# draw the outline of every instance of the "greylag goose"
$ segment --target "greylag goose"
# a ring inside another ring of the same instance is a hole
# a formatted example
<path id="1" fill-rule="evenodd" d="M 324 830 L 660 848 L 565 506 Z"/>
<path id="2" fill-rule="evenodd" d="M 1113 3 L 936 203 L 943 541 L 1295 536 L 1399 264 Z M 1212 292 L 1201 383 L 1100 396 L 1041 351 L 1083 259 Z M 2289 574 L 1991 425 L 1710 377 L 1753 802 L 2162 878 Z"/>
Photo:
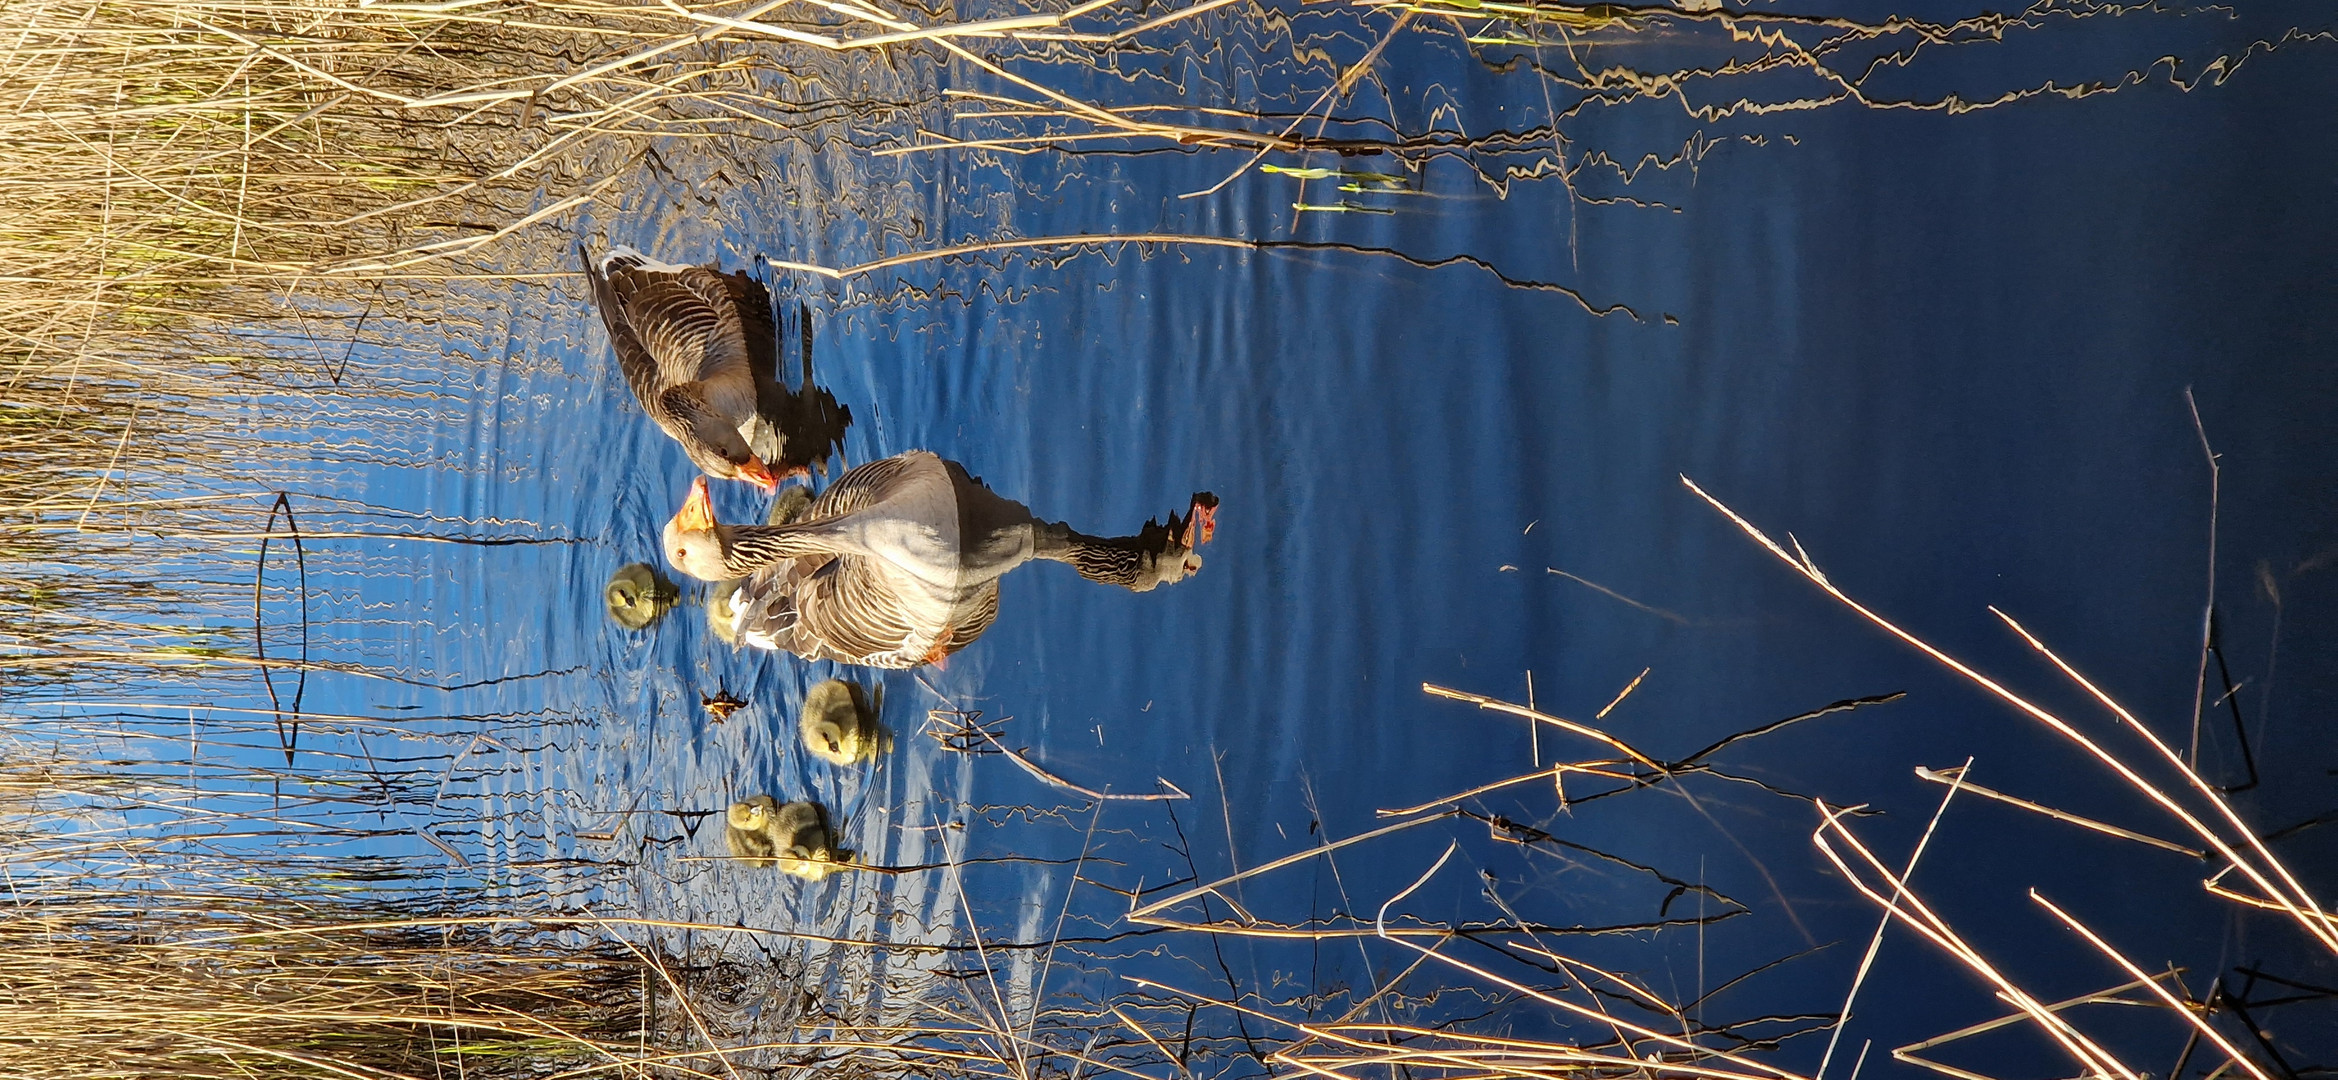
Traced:
<path id="1" fill-rule="evenodd" d="M 664 552 L 671 566 L 700 580 L 751 579 L 729 598 L 738 637 L 755 646 L 879 668 L 909 668 L 944 660 L 983 634 L 997 615 L 997 580 L 1033 558 L 1071 564 L 1084 578 L 1141 592 L 1182 580 L 1202 568 L 1194 549 L 1212 538 L 1217 498 L 1206 491 L 1193 495 L 1187 516 L 1172 515 L 1167 527 L 1151 521 L 1134 537 L 1095 538 L 1035 517 L 1023 505 L 996 495 L 958 464 L 921 450 L 857 466 L 843 475 L 793 523 L 779 526 L 727 526 L 716 522 L 704 479 L 693 481 L 691 495 L 663 531 Z"/>
<path id="2" fill-rule="evenodd" d="M 770 492 L 783 477 L 809 474 L 809 465 L 824 461 L 850 423 L 850 412 L 810 382 L 810 321 L 799 309 L 805 334 L 804 391 L 792 392 L 777 379 L 776 332 L 768 290 L 741 270 L 723 275 L 715 265 L 681 266 L 655 260 L 621 245 L 597 261 L 585 257 L 586 275 L 627 384 L 646 411 L 708 476 L 745 481 Z"/>
<path id="3" fill-rule="evenodd" d="M 726 846 L 731 854 L 758 868 L 776 864 L 782 872 L 816 881 L 852 862 L 853 852 L 833 847 L 824 809 L 812 802 L 792 802 L 782 805 L 769 795 L 756 795 L 730 806 L 726 814 Z"/>
<path id="4" fill-rule="evenodd" d="M 890 741 L 877 722 L 877 713 L 861 684 L 831 678 L 814 686 L 806 693 L 798 725 L 807 750 L 818 758 L 842 767 L 873 758 L 888 748 Z"/>

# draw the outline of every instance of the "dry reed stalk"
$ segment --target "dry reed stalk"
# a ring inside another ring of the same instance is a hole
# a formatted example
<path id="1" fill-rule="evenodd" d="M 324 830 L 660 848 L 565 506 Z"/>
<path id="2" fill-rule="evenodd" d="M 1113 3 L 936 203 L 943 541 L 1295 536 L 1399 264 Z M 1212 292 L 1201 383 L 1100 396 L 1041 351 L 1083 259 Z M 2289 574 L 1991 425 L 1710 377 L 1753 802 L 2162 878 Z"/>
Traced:
<path id="1" fill-rule="evenodd" d="M 1860 894 L 1946 952 L 1996 988 L 1998 996 L 2026 1014 L 2092 1077 L 2140 1080 L 2140 1075 L 2002 974 L 1909 888 L 1904 878 L 1891 871 L 1841 823 L 1839 811 L 1821 805 L 1823 824 L 1813 835 L 1814 844 Z M 1836 849 L 1837 840 L 1858 856 L 1862 866 L 1856 867 Z M 1864 874 L 1873 874 L 1891 887 L 1889 896 L 1868 883 Z"/>
<path id="2" fill-rule="evenodd" d="M 1367 937 L 1393 943 L 1416 954 L 1399 979 L 1375 988 L 1374 1001 L 1425 969 L 1440 968 L 1460 976 L 1462 983 L 1500 992 L 1509 1005 L 1546 1007 L 1606 1036 L 1595 1043 L 1501 1037 L 1426 1025 L 1356 1020 L 1356 1010 L 1334 1024 L 1296 1020 L 1282 1011 L 1192 993 L 1140 978 L 1134 982 L 1288 1027 L 1298 1034 L 1272 1061 L 1319 1077 L 1360 1080 L 1398 1069 L 1455 1080 L 1522 1080 L 1563 1075 L 1592 1077 L 1665 1076 L 1736 1080 L 1799 1080 L 1799 1074 L 1724 1045 L 1730 1027 L 1704 1028 L 1638 979 L 1549 946 L 1543 935 L 1586 933 L 1586 926 L 1538 926 L 1504 905 L 1505 921 L 1489 924 L 1418 925 L 1392 916 L 1389 911 L 1438 872 L 1445 857 L 1361 926 L 1282 926 L 1245 914 L 1238 920 L 1194 920 L 1172 917 L 1171 909 L 1213 896 L 1242 912 L 1227 891 L 1239 882 L 1386 838 L 1399 831 L 1459 815 L 1517 830 L 1516 824 L 1457 808 L 1381 827 L 1192 885 L 1132 909 L 1124 918 L 1139 925 L 1162 925 L 1232 937 L 1332 940 Z M 1461 939 L 1505 942 L 1497 951 L 1516 959 L 1532 957 L 1539 972 L 1562 972 L 1581 999 L 1442 952 L 1446 943 Z M 1623 762 L 1567 763 L 1505 782 L 1543 778 L 1571 768 L 1625 780 L 1621 792 L 1646 787 L 1650 778 L 1684 774 L 1628 747 L 1613 735 L 1569 723 L 1568 729 L 1648 762 L 1647 772 L 1615 770 Z M 1474 695 L 1425 687 L 1429 693 L 1541 723 L 1549 714 Z M 1584 852 L 1685 889 L 1692 888 L 1635 863 L 1581 847 Z M 1620 1014 L 1592 985 L 1650 1015 L 1646 1022 Z M 1454 805 L 1505 784 L 1494 783 L 1440 801 Z M 1722 741 L 1715 748 L 1781 728 L 1775 723 Z M 1520 842 L 1578 846 L 1539 833 Z M 1731 901 L 1725 918 L 1744 909 Z"/>
<path id="3" fill-rule="evenodd" d="M 2067 722 L 1867 608 L 1831 581 L 1797 542 L 1792 553 L 1684 476 L 1681 482 L 1770 553 L 1845 607 L 2085 751 L 2130 791 L 2165 812 L 2205 842 L 2229 865 L 2218 876 L 2237 871 L 2261 891 L 2262 898 L 2247 898 L 2251 907 L 2279 912 L 2309 940 L 2338 955 L 2338 927 L 2218 789 L 2206 782 L 2157 734 L 2017 622 L 1993 606 L 1989 610 L 2113 716 L 2179 778 L 2181 786 L 2170 792 L 2144 778 L 2137 767 Z M 1988 982 L 2092 1076 L 2136 1080 L 2142 1074 L 2006 977 L 1879 860 L 1842 822 L 1843 811 L 1820 804 L 1822 823 L 1813 842 L 1856 890 Z M 2193 1003 L 2177 1001 L 2104 939 L 2032 889 L 2030 897 L 2124 971 L 2144 981 L 2159 1003 L 2227 1055 L 2230 1063 L 2262 1079 L 2261 1067 L 2198 1016 Z M 1997 798 L 2102 832 L 2195 856 L 2199 854 L 2134 832 L 2007 797 Z M 2203 814 L 2181 804 L 2176 796 L 2187 793 L 2209 811 Z M 1892 886 L 1889 898 L 1869 882 L 1870 876 Z M 2215 887 L 2211 878 L 2210 893 L 2242 899 Z M 2226 834 L 2211 823 L 2219 819 L 2230 829 Z M 1918 1061 L 1928 1067 L 1953 1072 L 1934 1063 Z"/>
<path id="4" fill-rule="evenodd" d="M 1920 766 L 1914 771 L 1919 778 L 1930 782 L 1955 785 L 1959 789 L 2099 833 L 2133 841 L 2195 858 L 2206 859 L 2204 852 L 2092 819 L 2062 811 L 1987 788 L 1964 779 L 1961 770 L 1936 771 Z"/>
<path id="5" fill-rule="evenodd" d="M 1269 1010 L 1193 992 L 1141 977 L 1130 977 L 1132 983 L 1286 1027 L 1297 1033 L 1291 1047 L 1274 1052 L 1272 1060 L 1330 1080 L 1359 1080 L 1389 1068 L 1434 1070 L 1447 1080 L 1478 1077 L 1526 1080 L 1562 1075 L 1598 1077 L 1685 1077 L 1700 1080 L 1791 1080 L 1795 1075 L 1760 1067 L 1744 1072 L 1695 1064 L 1694 1058 L 1717 1056 L 1700 1046 L 1690 1059 L 1675 1060 L 1625 1046 L 1610 1052 L 1550 1041 L 1473 1035 L 1448 1029 L 1410 1025 L 1354 1023 L 1315 1024 Z M 1630 1024 L 1616 1025 L 1613 1017 L 1593 1009 L 1592 1019 L 1638 1035 L 1648 1030 Z M 1340 1053 L 1300 1049 L 1317 1045 Z M 1389 1041 L 1397 1036 L 1408 1040 L 1401 1045 Z M 1656 1042 L 1669 1040 L 1659 1032 Z"/>
<path id="6" fill-rule="evenodd" d="M 2159 999 L 2169 1011 L 2182 1017 L 2199 1033 L 2256 1080 L 2272 1080 L 2265 1071 L 2195 1012 L 2188 1004 L 2179 1000 L 2091 929 L 2032 889 L 2028 895 L 2096 949 L 2136 979 L 2138 984 Z"/>
<path id="7" fill-rule="evenodd" d="M 2280 907 L 2310 939 L 2338 955 L 2338 932 L 2332 931 L 2331 922 L 2285 864 L 2274 855 L 2221 794 L 2179 758 L 2169 746 L 2128 711 L 2003 612 L 1991 606 L 1990 611 L 2140 738 L 2196 798 L 2233 830 L 2230 837 L 2216 830 L 2203 816 L 2180 804 L 2173 795 L 2145 779 L 2134 767 L 2062 719 L 1866 608 L 1832 583 L 1798 545 L 1792 555 L 1750 523 L 1683 476 L 1682 483 L 1770 553 L 1853 612 L 2036 721 L 2103 764 L 2123 785 L 2177 820 L 2259 888 L 2264 897 Z"/>

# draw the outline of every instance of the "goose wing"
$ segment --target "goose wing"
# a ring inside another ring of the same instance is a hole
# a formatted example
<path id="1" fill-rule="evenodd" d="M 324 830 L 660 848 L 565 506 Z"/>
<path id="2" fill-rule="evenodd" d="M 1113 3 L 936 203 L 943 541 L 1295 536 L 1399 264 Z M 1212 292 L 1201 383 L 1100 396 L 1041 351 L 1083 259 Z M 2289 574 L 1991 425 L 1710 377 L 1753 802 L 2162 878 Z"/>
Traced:
<path id="1" fill-rule="evenodd" d="M 760 391 L 766 385 L 777 385 L 777 329 L 773 314 L 771 297 L 765 286 L 741 269 L 726 275 L 716 275 L 729 302 L 729 310 L 736 315 L 741 329 L 743 355 Z"/>
<path id="2" fill-rule="evenodd" d="M 579 244 L 578 250 L 596 307 L 612 343 L 620 369 L 637 398 L 647 406 L 657 401 L 662 390 L 656 379 L 658 365 L 627 316 L 623 301 L 609 279 Z"/>
<path id="3" fill-rule="evenodd" d="M 913 636 L 912 619 L 898 602 L 899 593 L 884 577 L 882 561 L 849 556 L 820 555 L 791 559 L 756 572 L 731 600 L 737 636 L 746 643 L 811 659 L 884 667 L 913 666 L 886 661 L 901 651 Z"/>
<path id="4" fill-rule="evenodd" d="M 881 559 L 843 555 L 795 579 L 791 597 L 794 617 L 790 650 L 808 658 L 832 660 L 882 668 L 911 668 L 923 664 L 938 648 L 945 657 L 972 643 L 994 623 L 999 608 L 996 582 L 985 583 L 968 599 L 945 610 L 921 598 L 914 584 L 896 580 L 898 573 Z"/>
<path id="5" fill-rule="evenodd" d="M 879 505 L 896 492 L 911 476 L 915 468 L 936 456 L 924 451 L 913 451 L 865 463 L 847 471 L 825 490 L 806 511 L 800 520 L 806 521 L 843 516 Z"/>
<path id="6" fill-rule="evenodd" d="M 732 399 L 746 411 L 736 417 L 738 430 L 746 438 L 750 450 L 769 465 L 798 464 L 786 453 L 793 436 L 785 422 L 794 410 L 795 397 L 778 378 L 777 328 L 770 294 L 764 285 L 741 270 L 716 276 L 727 296 L 729 309 L 737 313 L 741 329 L 745 364 L 745 384 L 751 384 L 751 397 Z"/>
<path id="7" fill-rule="evenodd" d="M 837 557 L 802 579 L 795 597 L 799 616 L 796 636 L 799 645 L 812 645 L 828 658 L 877 667 L 910 667 L 921 661 L 901 655 L 921 637 L 930 640 L 941 627 L 933 625 L 916 610 L 914 584 L 897 580 L 901 574 L 883 560 L 861 556 Z"/>
<path id="8" fill-rule="evenodd" d="M 828 562 L 833 557 L 821 556 L 788 560 L 756 572 L 735 591 L 729 601 L 734 636 L 738 640 L 757 647 L 794 653 L 817 659 L 797 638 L 800 616 L 796 600 L 803 578 Z"/>
<path id="9" fill-rule="evenodd" d="M 671 386 L 699 382 L 752 364 L 743 312 L 734 292 L 738 284 L 706 267 L 647 267 L 632 259 L 611 259 L 594 279 L 595 299 L 613 340 L 619 341 L 619 360 L 636 392 L 646 403 Z M 767 304 L 763 310 L 763 323 L 769 324 Z"/>

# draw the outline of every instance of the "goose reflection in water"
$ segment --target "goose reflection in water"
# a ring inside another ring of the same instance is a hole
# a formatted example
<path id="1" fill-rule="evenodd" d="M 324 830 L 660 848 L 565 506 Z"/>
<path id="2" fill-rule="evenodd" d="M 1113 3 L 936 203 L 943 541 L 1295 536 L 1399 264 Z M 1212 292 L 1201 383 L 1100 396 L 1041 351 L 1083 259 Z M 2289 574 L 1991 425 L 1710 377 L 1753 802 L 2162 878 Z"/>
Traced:
<path id="1" fill-rule="evenodd" d="M 777 332 L 769 291 L 743 271 L 724 274 L 717 265 L 683 266 L 659 261 L 620 245 L 598 260 L 585 258 L 586 277 L 626 382 L 646 412 L 707 476 L 745 481 L 769 493 L 783 477 L 804 476 L 834 453 L 851 421 L 850 411 L 811 381 L 812 328 L 808 311 L 799 304 L 795 312 L 801 329 L 801 390 L 791 390 L 780 380 L 777 365 Z"/>
<path id="2" fill-rule="evenodd" d="M 705 479 L 694 480 L 690 496 L 663 531 L 663 550 L 672 567 L 704 581 L 748 578 L 728 599 L 735 635 L 749 645 L 882 669 L 938 664 L 979 637 L 997 617 L 997 578 L 1032 559 L 1070 563 L 1084 578 L 1141 592 L 1185 579 L 1203 566 L 1194 550 L 1212 538 L 1217 497 L 1207 492 L 1194 493 L 1186 515 L 1172 515 L 1166 527 L 1152 520 L 1135 536 L 1098 538 L 1035 517 L 1021 504 L 996 495 L 958 464 L 924 451 L 913 451 L 848 470 L 791 525 L 729 526 L 716 521 Z"/>

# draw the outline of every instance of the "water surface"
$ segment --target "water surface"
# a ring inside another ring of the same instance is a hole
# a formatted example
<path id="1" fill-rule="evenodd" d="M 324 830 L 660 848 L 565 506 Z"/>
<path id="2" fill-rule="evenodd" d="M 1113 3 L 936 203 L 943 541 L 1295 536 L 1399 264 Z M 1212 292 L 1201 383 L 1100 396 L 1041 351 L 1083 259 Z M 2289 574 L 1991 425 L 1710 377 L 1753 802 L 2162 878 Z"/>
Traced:
<path id="1" fill-rule="evenodd" d="M 1640 174 L 1511 180 L 1545 154 L 1528 143 L 1284 164 L 1407 171 L 1421 195 L 1345 197 L 1395 213 L 1292 211 L 1339 194 L 1256 169 L 1198 200 L 1246 156 L 1232 151 L 869 156 L 849 146 L 731 147 L 670 154 L 551 245 L 630 243 L 670 260 L 857 262 L 974 239 L 1168 231 L 1401 251 L 1123 246 L 920 262 L 844 281 L 764 269 L 781 302 L 811 308 L 817 378 L 852 409 L 851 463 L 921 447 L 961 461 L 999 492 L 1092 533 L 1126 532 L 1208 488 L 1224 501 L 1200 576 L 1144 596 L 1096 587 L 1044 564 L 1007 578 L 998 625 L 942 671 L 879 674 L 724 647 L 691 607 L 638 634 L 603 617 L 600 585 L 618 564 L 648 558 L 691 473 L 625 392 L 578 283 L 531 288 L 479 314 L 481 332 L 408 371 L 439 392 L 393 440 L 419 466 L 347 472 L 367 499 L 575 543 L 377 550 L 344 578 L 337 611 L 398 613 L 340 639 L 351 653 L 433 683 L 529 677 L 446 691 L 339 682 L 310 699 L 324 712 L 475 717 L 408 727 L 495 765 L 457 786 L 480 810 L 476 877 L 532 903 L 548 874 L 569 900 L 675 921 L 929 942 L 1115 932 L 1128 890 L 1226 874 L 1384 824 L 1376 815 L 1603 749 L 1422 693 L 1428 682 L 1587 719 L 1648 673 L 1601 724 L 1659 757 L 1850 697 L 1907 694 L 1731 749 L 1721 763 L 1784 792 L 1885 810 L 1859 828 L 1901 859 L 1941 794 L 1910 770 L 1972 762 L 1976 781 L 2155 832 L 2168 830 L 2070 749 L 1823 599 L 1681 486 L 1686 475 L 1780 538 L 1791 532 L 1837 583 L 1914 631 L 2109 730 L 1985 608 L 1999 604 L 2178 742 L 2188 742 L 2209 573 L 2261 785 L 2238 801 L 2268 829 L 2329 809 L 2330 574 L 2338 448 L 2332 280 L 2338 140 L 2320 108 L 2337 90 L 2325 47 L 2298 41 L 2189 91 L 2153 75 L 2117 92 L 1961 113 L 1844 107 L 1694 124 L 1662 109 L 1593 110 L 1569 129 L 1571 161 L 1602 151 Z M 1707 1006 L 1745 1013 L 1831 1010 L 1877 917 L 1813 853 L 1811 803 L 1708 778 L 1563 812 L 1541 783 L 1463 801 L 1745 901 L 1755 913 L 1714 927 L 1597 938 L 1581 946 L 1684 1000 L 1771 959 L 1830 944 Z M 2182 858 L 2080 836 L 1977 802 L 1949 815 L 1918 882 L 2049 995 L 2119 982 L 2020 902 L 2034 884 L 2159 964 L 2263 964 L 2329 983 L 2289 937 L 2213 907 Z M 1433 922 L 1499 917 L 1491 895 L 1553 925 L 1654 920 L 1669 888 L 1581 853 L 1524 847 L 1453 818 L 1231 887 L 1226 897 L 1267 923 L 1370 915 L 1457 843 L 1456 859 L 1394 911 Z M 1905 76 L 1907 95 L 2109 79 L 2178 45 L 2194 62 L 2310 14 L 2201 11 L 2094 20 L 2008 43 L 1932 53 Z M 1339 115 L 1384 115 L 1405 132 L 1537 131 L 1553 105 L 1529 66 L 1553 48 L 1464 48 L 1447 32 L 1400 36 Z M 1141 66 L 1067 80 L 1069 90 L 1193 95 L 1235 86 L 1264 110 L 1305 104 L 1324 76 L 1276 25 L 1229 13 Z M 1114 859 L 1081 867 L 1014 862 L 806 884 L 724 863 L 712 811 L 753 792 L 825 802 L 866 861 L 889 866 L 1000 856 Z M 1186 941 L 1115 965 L 1211 992 L 1372 986 L 1412 956 L 1382 942 Z M 1936 956 L 1895 937 L 1851 1037 L 1886 1049 L 1996 1013 L 1985 993 L 1892 992 L 1945 981 Z M 836 769 L 806 756 L 792 735 L 802 691 L 839 675 L 881 685 L 897 748 L 873 767 Z M 929 709 L 980 710 L 1045 769 L 1099 792 L 1188 791 L 1189 802 L 1096 802 L 925 736 Z M 866 984 L 863 953 L 812 949 L 832 994 Z M 2239 743 L 2224 720 L 2206 727 L 2203 771 L 2237 779 Z M 1293 34 L 1351 63 L 1371 40 L 1303 20 Z M 978 71 L 909 64 L 904 84 L 996 90 Z M 2332 864 L 2328 833 L 2305 830 L 2283 852 L 2312 874 Z M 363 732 L 316 725 L 309 749 L 352 753 Z M 716 726 L 698 700 L 721 689 L 753 704 Z M 2222 467 L 2213 563 L 2205 434 Z M 410 824 L 467 844 L 471 825 L 409 812 Z M 724 484 L 726 519 L 763 513 L 747 488 Z M 1122 990 L 1093 964 L 1047 985 Z M 1030 992 L 1038 953 L 1005 978 Z"/>

